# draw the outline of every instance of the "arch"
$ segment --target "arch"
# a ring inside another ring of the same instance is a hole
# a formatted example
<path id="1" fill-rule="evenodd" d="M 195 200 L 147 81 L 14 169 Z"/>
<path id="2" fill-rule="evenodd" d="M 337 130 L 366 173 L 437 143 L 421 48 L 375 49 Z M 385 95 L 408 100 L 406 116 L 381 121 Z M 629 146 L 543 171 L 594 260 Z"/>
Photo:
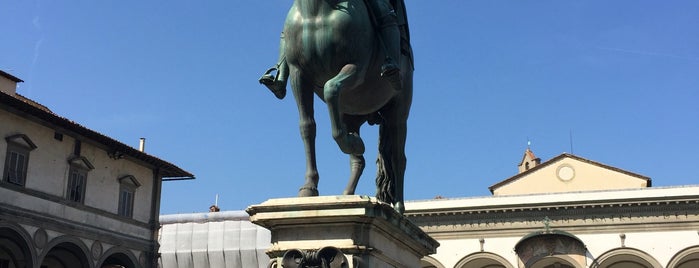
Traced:
<path id="1" fill-rule="evenodd" d="M 686 268 L 699 267 L 699 246 L 693 246 L 684 249 L 675 254 L 671 259 L 666 267 L 669 268 Z"/>
<path id="2" fill-rule="evenodd" d="M 519 263 L 527 267 L 548 267 L 557 263 L 565 266 L 574 267 L 586 267 L 586 256 L 587 250 L 585 245 L 579 238 L 572 234 L 561 230 L 552 230 L 547 228 L 546 230 L 533 232 L 526 235 L 515 244 L 515 252 L 518 257 Z"/>
<path id="3" fill-rule="evenodd" d="M 484 267 L 491 268 L 514 268 L 514 266 L 510 263 L 503 257 L 497 254 L 489 252 L 479 252 L 470 254 L 460 260 L 454 267 L 457 268 L 480 268 Z"/>
<path id="4" fill-rule="evenodd" d="M 117 247 L 113 247 L 105 252 L 97 263 L 99 265 L 95 266 L 99 268 L 106 267 L 118 267 L 133 268 L 140 267 L 136 257 L 132 252 L 124 248 Z"/>
<path id="5" fill-rule="evenodd" d="M 531 264 L 525 265 L 525 267 L 538 268 L 552 268 L 556 267 L 565 268 L 582 268 L 583 266 L 579 264 L 576 260 L 566 255 L 557 255 L 555 256 L 549 256 L 538 259 Z"/>
<path id="6" fill-rule="evenodd" d="M 93 263 L 89 253 L 90 252 L 84 243 L 78 238 L 70 236 L 62 236 L 53 239 L 47 244 L 46 249 L 39 258 L 41 265 L 45 265 L 49 267 L 60 267 L 71 268 L 76 267 L 91 268 Z"/>
<path id="7" fill-rule="evenodd" d="M 424 268 L 444 268 L 446 267 L 442 264 L 436 259 L 430 256 L 427 256 L 421 259 L 421 264 L 420 266 Z"/>
<path id="8" fill-rule="evenodd" d="M 625 248 L 618 248 L 610 250 L 602 254 L 592 263 L 591 268 L 615 268 L 615 266 L 624 267 L 635 267 L 658 268 L 662 268 L 662 265 L 653 257 L 649 254 L 639 249 L 623 247 Z"/>
<path id="9" fill-rule="evenodd" d="M 4 259 L 6 258 L 15 267 L 34 267 L 35 265 L 36 253 L 34 245 L 33 247 L 31 236 L 20 226 L 16 224 L 7 222 L 0 222 L 0 258 Z"/>

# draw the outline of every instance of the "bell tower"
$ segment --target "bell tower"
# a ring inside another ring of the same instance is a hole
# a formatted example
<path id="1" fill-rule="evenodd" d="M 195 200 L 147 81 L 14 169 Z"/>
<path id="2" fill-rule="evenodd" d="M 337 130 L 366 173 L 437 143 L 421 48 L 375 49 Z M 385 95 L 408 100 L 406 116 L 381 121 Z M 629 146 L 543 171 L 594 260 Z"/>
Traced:
<path id="1" fill-rule="evenodd" d="M 529 170 L 529 169 L 533 168 L 541 163 L 541 159 L 535 156 L 533 152 L 531 151 L 529 146 L 528 146 L 524 153 L 523 157 L 521 161 L 518 166 L 519 173 L 522 173 Z"/>

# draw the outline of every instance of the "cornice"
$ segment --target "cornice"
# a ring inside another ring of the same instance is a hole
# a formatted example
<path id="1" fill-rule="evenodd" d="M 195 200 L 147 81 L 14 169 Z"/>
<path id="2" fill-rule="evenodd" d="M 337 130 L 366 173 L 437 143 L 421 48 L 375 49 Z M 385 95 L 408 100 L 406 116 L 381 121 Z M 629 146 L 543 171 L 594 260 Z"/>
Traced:
<path id="1" fill-rule="evenodd" d="M 689 198 L 685 197 L 672 200 L 633 200 L 612 203 L 608 202 L 594 202 L 562 204 L 514 205 L 486 208 L 467 208 L 416 213 L 406 213 L 407 217 L 426 232 L 437 239 L 451 238 L 480 237 L 487 236 L 492 237 L 521 236 L 544 228 L 544 219 L 548 217 L 551 228 L 577 233 L 622 232 L 645 231 L 659 231 L 688 229 L 695 230 L 699 229 L 699 197 Z"/>
<path id="2" fill-rule="evenodd" d="M 469 205 L 469 199 L 463 199 L 464 205 L 439 208 L 417 209 L 409 209 L 404 214 L 409 217 L 417 217 L 436 216 L 452 214 L 481 214 L 511 212 L 537 211 L 548 210 L 573 210 L 584 209 L 607 208 L 617 208 L 647 206 L 651 207 L 654 206 L 678 204 L 688 203 L 695 204 L 699 204 L 699 195 L 684 195 L 680 196 L 666 196 L 642 198 L 612 199 L 587 200 L 575 201 L 545 201 L 534 203 L 515 203 L 488 205 Z M 546 199 L 547 195 L 542 195 L 540 199 Z"/>
<path id="3" fill-rule="evenodd" d="M 30 211 L 17 207 L 11 205 L 5 204 L 2 210 L 0 210 L 0 221 L 6 221 L 33 226 L 46 228 L 46 229 L 93 240 L 97 240 L 114 245 L 120 245 L 131 248 L 141 250 L 147 250 L 155 241 L 145 239 L 101 226 L 96 226 L 90 225 L 70 219 L 58 218 L 48 214 L 34 211 Z"/>

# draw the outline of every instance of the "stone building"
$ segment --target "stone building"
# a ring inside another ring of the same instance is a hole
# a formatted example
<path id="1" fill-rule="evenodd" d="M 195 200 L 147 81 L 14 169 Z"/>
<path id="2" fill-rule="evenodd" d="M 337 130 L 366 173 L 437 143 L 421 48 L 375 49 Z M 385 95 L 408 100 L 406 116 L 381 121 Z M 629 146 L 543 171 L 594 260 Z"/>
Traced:
<path id="1" fill-rule="evenodd" d="M 699 268 L 699 186 L 686 186 L 651 188 L 650 178 L 569 154 L 562 154 L 542 164 L 528 148 L 519 166 L 520 173 L 489 187 L 494 196 L 469 198 L 416 201 L 408 203 L 406 216 L 441 243 L 437 253 L 423 259 L 423 267 L 438 268 L 581 268 L 585 267 L 624 268 Z"/>
<path id="2" fill-rule="evenodd" d="M 5 72 L 0 71 L 0 162 L 2 174 L 0 182 L 0 268 L 39 267 L 43 268 L 104 267 L 155 267 L 157 262 L 160 199 L 162 180 L 194 178 L 192 174 L 172 164 L 133 148 L 57 115 L 47 108 L 17 93 L 16 86 L 21 80 Z"/>
<path id="3" fill-rule="evenodd" d="M 699 268 L 699 186 L 651 187 L 651 179 L 647 177 L 570 154 L 562 154 L 542 163 L 528 148 L 519 165 L 519 173 L 490 187 L 493 196 L 425 200 L 407 202 L 405 215 L 440 243 L 437 253 L 424 258 L 420 267 L 429 268 L 637 268 Z M 271 245 L 265 240 L 270 234 L 264 229 L 250 224 L 242 211 L 224 214 L 206 213 L 163 216 L 163 232 L 160 238 L 162 267 L 171 268 L 224 260 L 223 256 L 232 256 L 235 264 L 225 263 L 226 267 L 265 267 L 269 259 L 260 253 Z"/>

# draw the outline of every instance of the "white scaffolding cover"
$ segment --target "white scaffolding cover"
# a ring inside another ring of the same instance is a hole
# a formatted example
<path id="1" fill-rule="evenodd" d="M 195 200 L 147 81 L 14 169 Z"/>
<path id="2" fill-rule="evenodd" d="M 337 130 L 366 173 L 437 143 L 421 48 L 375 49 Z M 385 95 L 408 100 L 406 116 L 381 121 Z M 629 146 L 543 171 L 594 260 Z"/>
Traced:
<path id="1" fill-rule="evenodd" d="M 160 247 L 160 268 L 218 267 L 237 268 L 244 267 L 267 267 L 270 258 L 264 253 L 270 246 L 271 235 L 268 230 L 253 224 L 249 222 L 249 216 L 243 211 L 229 211 L 205 213 L 164 215 L 160 217 L 161 226 L 159 239 Z"/>

